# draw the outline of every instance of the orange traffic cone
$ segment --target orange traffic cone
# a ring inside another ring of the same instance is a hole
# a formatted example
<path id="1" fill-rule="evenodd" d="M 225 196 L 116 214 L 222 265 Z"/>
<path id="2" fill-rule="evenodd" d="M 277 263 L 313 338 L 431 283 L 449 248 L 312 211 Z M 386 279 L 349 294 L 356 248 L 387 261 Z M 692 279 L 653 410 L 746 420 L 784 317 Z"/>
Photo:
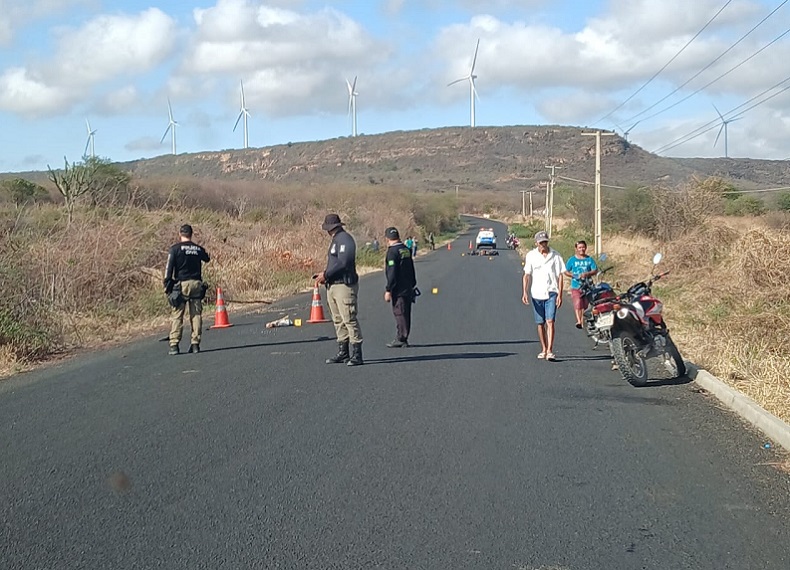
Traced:
<path id="1" fill-rule="evenodd" d="M 309 323 L 321 323 L 330 322 L 324 315 L 318 284 L 315 284 L 313 292 L 310 315 L 309 319 L 306 321 Z"/>
<path id="2" fill-rule="evenodd" d="M 214 325 L 210 327 L 210 329 L 231 327 L 232 325 L 229 321 L 221 288 L 218 286 L 217 291 L 216 307 L 215 316 L 215 321 Z"/>

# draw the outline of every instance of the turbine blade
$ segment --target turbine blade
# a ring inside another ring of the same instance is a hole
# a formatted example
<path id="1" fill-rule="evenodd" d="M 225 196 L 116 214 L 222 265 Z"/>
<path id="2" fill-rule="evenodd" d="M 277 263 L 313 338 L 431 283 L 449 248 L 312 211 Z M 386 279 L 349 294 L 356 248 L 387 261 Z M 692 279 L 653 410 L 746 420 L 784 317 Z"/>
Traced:
<path id="1" fill-rule="evenodd" d="M 168 113 L 169 119 L 172 124 L 173 120 L 173 117 L 171 103 L 168 96 L 167 102 L 168 100 Z"/>
<path id="2" fill-rule="evenodd" d="M 474 71 L 476 63 L 476 58 L 477 58 L 480 41 L 480 39 L 478 38 L 473 58 L 473 61 L 471 66 L 470 75 L 472 75 Z"/>
<path id="3" fill-rule="evenodd" d="M 713 145 L 715 147 L 719 139 L 721 134 L 725 127 L 726 123 L 722 123 L 722 125 L 720 128 L 719 132 L 718 132 Z"/>
<path id="4" fill-rule="evenodd" d="M 244 114 L 244 111 L 242 111 L 238 116 L 233 128 L 233 131 L 234 133 L 241 119 Z"/>
<path id="5" fill-rule="evenodd" d="M 352 95 L 356 95 L 355 91 L 357 82 L 357 76 L 355 76 L 354 79 L 351 89 L 352 93 Z"/>
<path id="6" fill-rule="evenodd" d="M 449 85 L 446 86 L 452 86 L 450 85 L 456 84 L 462 81 L 468 80 L 470 76 L 467 76 L 453 81 L 447 84 Z"/>
<path id="7" fill-rule="evenodd" d="M 721 119 L 723 121 L 724 121 L 724 117 L 723 116 L 719 111 L 715 104 L 713 106 L 717 113 Z"/>
<path id="8" fill-rule="evenodd" d="M 245 106 L 245 97 L 243 85 L 243 81 L 240 80 L 241 101 L 241 105 L 243 109 Z"/>
<path id="9" fill-rule="evenodd" d="M 169 124 L 160 141 L 160 144 L 162 144 L 166 137 L 172 126 L 172 122 L 171 124 Z"/>
<path id="10" fill-rule="evenodd" d="M 353 89 L 351 83 L 346 78 L 347 89 L 350 97 L 353 95 Z"/>
<path id="11" fill-rule="evenodd" d="M 471 85 L 474 96 L 476 97 L 479 102 L 480 100 L 479 96 L 476 90 L 474 78 L 472 77 L 470 80 Z"/>
<path id="12" fill-rule="evenodd" d="M 91 129 L 90 124 L 87 118 L 86 119 L 86 125 L 88 134 L 90 134 L 91 133 Z"/>
<path id="13" fill-rule="evenodd" d="M 90 144 L 90 139 L 91 141 L 90 135 L 89 135 L 86 142 L 85 148 L 83 153 L 83 157 L 87 156 L 88 149 Z"/>

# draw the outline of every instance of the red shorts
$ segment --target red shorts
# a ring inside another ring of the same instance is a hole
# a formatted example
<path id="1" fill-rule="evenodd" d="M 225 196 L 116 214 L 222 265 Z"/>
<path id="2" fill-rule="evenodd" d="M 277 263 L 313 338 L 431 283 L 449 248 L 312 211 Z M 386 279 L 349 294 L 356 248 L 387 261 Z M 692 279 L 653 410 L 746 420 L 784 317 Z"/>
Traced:
<path id="1" fill-rule="evenodd" d="M 586 298 L 582 296 L 580 289 L 571 289 L 571 293 L 573 304 L 574 309 L 581 310 L 585 310 L 588 306 L 588 302 Z"/>

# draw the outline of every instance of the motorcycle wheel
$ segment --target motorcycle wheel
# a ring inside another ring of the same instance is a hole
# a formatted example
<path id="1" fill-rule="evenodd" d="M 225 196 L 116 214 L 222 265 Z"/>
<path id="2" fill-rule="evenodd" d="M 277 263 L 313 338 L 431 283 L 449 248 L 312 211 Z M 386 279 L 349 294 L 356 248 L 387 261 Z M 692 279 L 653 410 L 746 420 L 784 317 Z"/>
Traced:
<path id="1" fill-rule="evenodd" d="M 671 357 L 674 361 L 677 373 L 677 377 L 685 376 L 686 372 L 686 368 L 685 363 L 676 346 L 674 342 L 668 333 L 666 337 L 667 344 L 666 348 L 667 352 Z"/>
<path id="2" fill-rule="evenodd" d="M 639 354 L 639 345 L 632 334 L 628 332 L 622 331 L 617 334 L 611 341 L 611 350 L 620 372 L 624 379 L 634 386 L 643 386 L 647 384 L 648 378 L 648 372 L 646 359 Z"/>

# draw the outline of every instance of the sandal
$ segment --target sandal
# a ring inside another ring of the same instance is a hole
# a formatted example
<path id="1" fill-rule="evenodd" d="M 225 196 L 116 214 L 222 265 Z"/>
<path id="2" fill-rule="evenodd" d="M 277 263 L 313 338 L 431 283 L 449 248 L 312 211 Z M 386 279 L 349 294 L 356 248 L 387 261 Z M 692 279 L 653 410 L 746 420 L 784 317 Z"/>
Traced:
<path id="1" fill-rule="evenodd" d="M 546 356 L 547 355 L 543 352 L 540 352 L 537 356 L 538 359 L 544 359 Z"/>
<path id="2" fill-rule="evenodd" d="M 556 357 L 554 353 L 552 352 L 548 352 L 545 356 L 546 360 L 553 361 L 557 360 L 556 359 Z"/>

